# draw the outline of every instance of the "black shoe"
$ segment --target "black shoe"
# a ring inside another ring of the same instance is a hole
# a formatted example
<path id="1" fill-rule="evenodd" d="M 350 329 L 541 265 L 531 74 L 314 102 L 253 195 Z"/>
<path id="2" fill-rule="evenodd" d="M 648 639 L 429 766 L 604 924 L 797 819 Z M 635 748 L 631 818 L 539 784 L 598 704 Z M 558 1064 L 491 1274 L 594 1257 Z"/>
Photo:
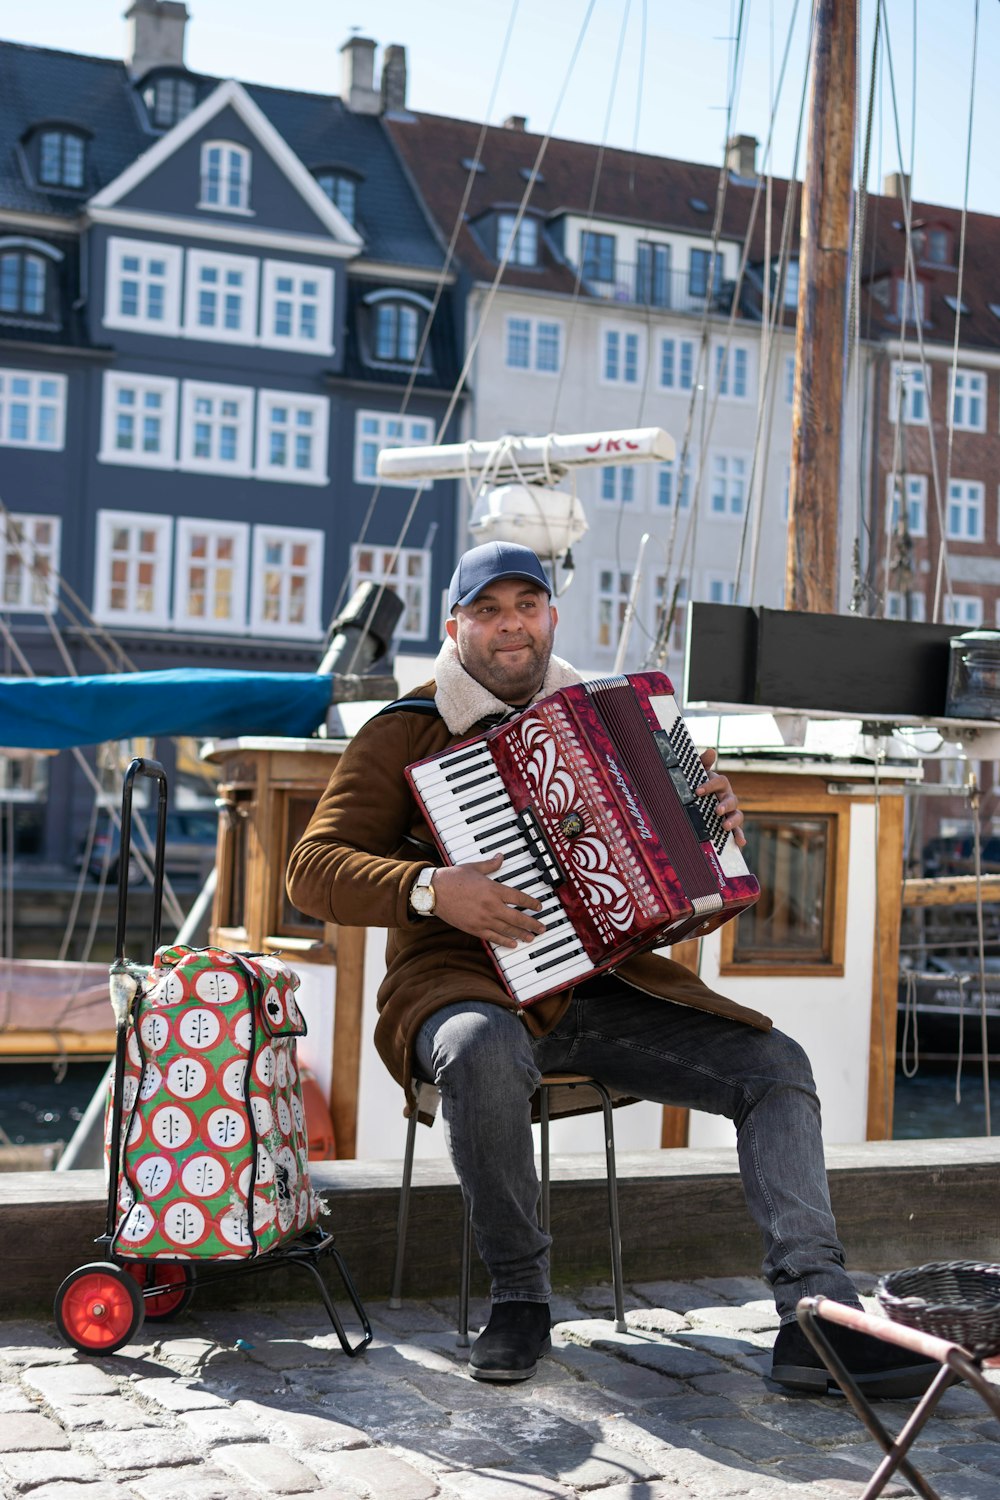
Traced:
<path id="1" fill-rule="evenodd" d="M 506 1301 L 493 1305 L 489 1322 L 472 1346 L 469 1363 L 470 1375 L 478 1381 L 513 1382 L 527 1380 L 536 1373 L 538 1358 L 550 1348 L 550 1316 L 548 1304 L 531 1301 Z"/>
<path id="2" fill-rule="evenodd" d="M 940 1368 L 939 1362 L 921 1358 L 911 1352 L 841 1326 L 825 1321 L 821 1330 L 864 1395 L 893 1398 L 920 1396 L 926 1391 Z M 840 1388 L 796 1321 L 780 1327 L 773 1349 L 771 1378 L 784 1387 L 824 1395 L 828 1389 L 839 1392 Z"/>

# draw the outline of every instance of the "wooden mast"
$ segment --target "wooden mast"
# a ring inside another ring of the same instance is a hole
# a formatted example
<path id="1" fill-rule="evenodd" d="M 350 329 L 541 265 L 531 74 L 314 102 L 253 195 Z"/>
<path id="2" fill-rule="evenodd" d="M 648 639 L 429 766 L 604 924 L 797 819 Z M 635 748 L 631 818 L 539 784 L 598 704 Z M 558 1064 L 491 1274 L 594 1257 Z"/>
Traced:
<path id="1" fill-rule="evenodd" d="M 810 66 L 812 71 L 806 166 L 801 217 L 800 260 L 786 570 L 786 607 L 793 610 L 836 613 L 839 572 L 838 544 L 845 367 L 847 294 L 852 213 L 856 70 L 857 10 L 855 0 L 815 0 Z"/>

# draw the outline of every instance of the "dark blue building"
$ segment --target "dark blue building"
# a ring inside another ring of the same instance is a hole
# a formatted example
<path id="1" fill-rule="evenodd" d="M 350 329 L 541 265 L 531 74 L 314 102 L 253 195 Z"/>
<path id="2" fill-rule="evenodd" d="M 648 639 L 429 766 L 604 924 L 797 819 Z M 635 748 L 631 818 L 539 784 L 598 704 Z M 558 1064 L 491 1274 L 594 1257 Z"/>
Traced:
<path id="1" fill-rule="evenodd" d="M 346 46 L 344 99 L 195 76 L 183 66 L 184 5 L 133 0 L 130 58 L 123 62 L 0 43 L 0 502 L 6 672 L 42 675 L 185 665 L 309 670 L 318 663 L 329 622 L 361 581 L 389 582 L 405 600 L 396 651 L 433 652 L 439 637 L 442 593 L 455 553 L 455 485 L 376 487 L 375 458 L 380 446 L 432 443 L 446 416 L 458 366 L 450 286 L 441 282 L 445 255 L 383 130 L 381 113 L 404 105 L 405 60 L 389 48 L 380 93 L 372 85 L 372 43 L 356 38 Z M 91 794 L 65 754 L 47 763 L 9 757 L 4 794 L 16 800 L 16 853 L 71 864 Z"/>

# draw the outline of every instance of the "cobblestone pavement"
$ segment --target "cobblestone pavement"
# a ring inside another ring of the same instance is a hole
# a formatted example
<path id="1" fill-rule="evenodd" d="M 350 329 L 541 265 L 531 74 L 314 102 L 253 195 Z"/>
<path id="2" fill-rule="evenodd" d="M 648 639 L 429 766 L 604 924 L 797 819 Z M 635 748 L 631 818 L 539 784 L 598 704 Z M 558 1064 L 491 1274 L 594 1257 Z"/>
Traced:
<path id="1" fill-rule="evenodd" d="M 40 1500 L 250 1500 L 262 1495 L 309 1496 L 313 1500 L 527 1500 L 531 1497 L 593 1496 L 595 1500 L 831 1499 L 860 1494 L 881 1453 L 842 1399 L 787 1396 L 763 1378 L 777 1321 L 763 1282 L 710 1278 L 687 1285 L 664 1282 L 629 1288 L 627 1334 L 617 1335 L 607 1318 L 610 1290 L 599 1286 L 556 1298 L 553 1349 L 531 1382 L 503 1387 L 473 1382 L 453 1336 L 453 1304 L 408 1301 L 399 1312 L 369 1304 L 376 1340 L 363 1357 L 346 1358 L 321 1310 L 305 1304 L 199 1312 L 197 1301 L 174 1322 L 146 1323 L 137 1341 L 115 1356 L 85 1359 L 61 1343 L 53 1325 L 40 1321 L 0 1321 L 0 1492 Z M 913 1453 L 916 1462 L 945 1500 L 995 1500 L 1000 1492 L 1000 1427 L 972 1391 L 960 1386 L 948 1392 Z M 896 1431 L 913 1403 L 880 1403 L 882 1422 Z M 908 1495 L 907 1486 L 894 1483 L 885 1494 Z"/>

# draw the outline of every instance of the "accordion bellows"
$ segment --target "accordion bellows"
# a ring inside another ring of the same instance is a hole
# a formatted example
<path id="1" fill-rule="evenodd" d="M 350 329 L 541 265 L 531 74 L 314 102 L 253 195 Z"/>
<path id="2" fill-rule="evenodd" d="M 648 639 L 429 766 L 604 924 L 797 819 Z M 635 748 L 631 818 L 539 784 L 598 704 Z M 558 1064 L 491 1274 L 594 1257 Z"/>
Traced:
<path id="1" fill-rule="evenodd" d="M 240 1259 L 257 1256 L 317 1225 L 320 1206 L 309 1180 L 306 1123 L 296 1062 L 296 1038 L 306 1033 L 294 996 L 299 979 L 279 958 L 168 946 L 159 949 L 134 1001 L 126 1047 L 121 1158 L 117 1187 L 118 1219 L 112 1251 L 122 1258 Z"/>

